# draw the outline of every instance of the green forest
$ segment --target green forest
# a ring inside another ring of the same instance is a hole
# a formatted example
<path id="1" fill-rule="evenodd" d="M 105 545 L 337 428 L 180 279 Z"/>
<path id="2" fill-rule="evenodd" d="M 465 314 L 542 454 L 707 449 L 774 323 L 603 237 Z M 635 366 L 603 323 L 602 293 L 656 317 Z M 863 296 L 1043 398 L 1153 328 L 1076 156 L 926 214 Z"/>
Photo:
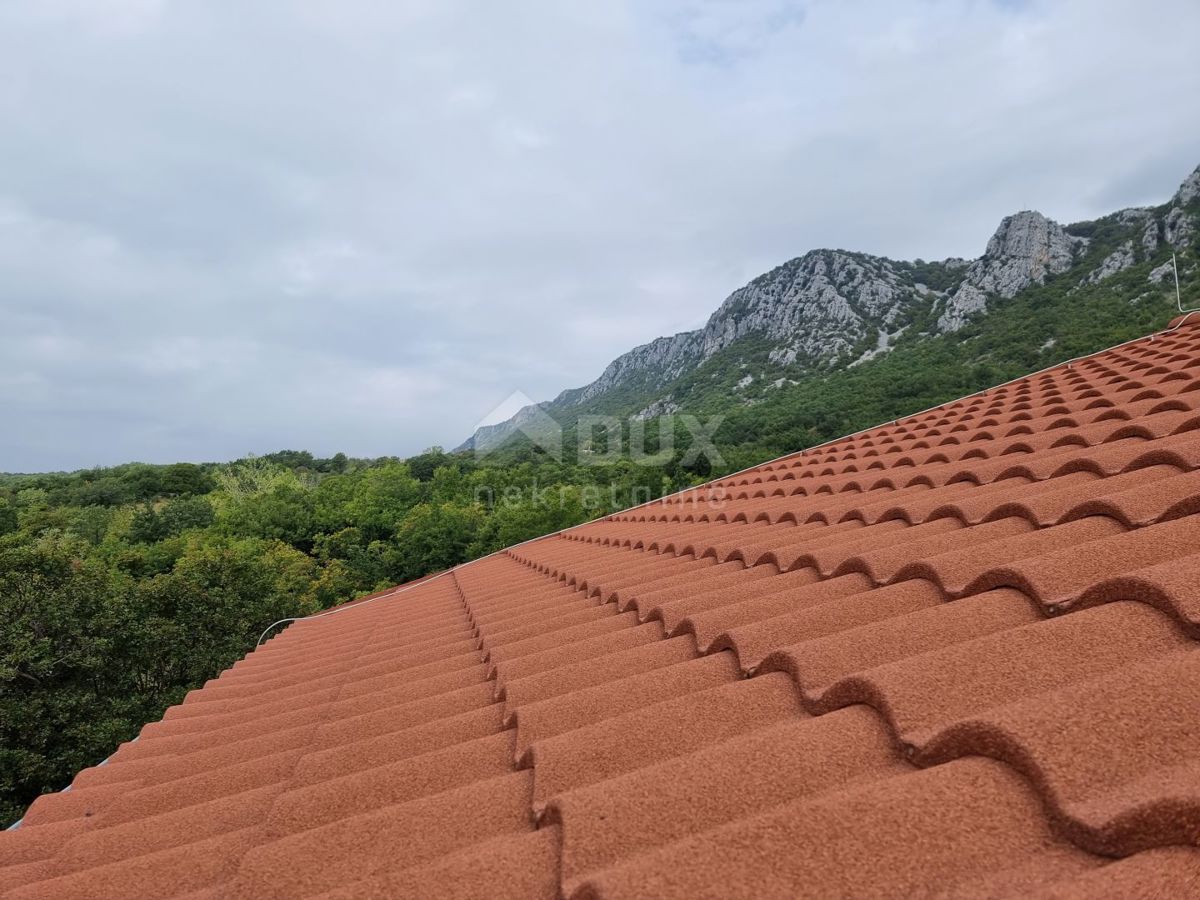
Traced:
<path id="1" fill-rule="evenodd" d="M 532 454 L 524 461 L 484 467 L 468 454 L 449 455 L 436 448 L 409 459 L 314 459 L 310 453 L 289 451 L 218 465 L 128 465 L 63 474 L 0 476 L 0 823 L 11 824 L 40 793 L 62 789 L 79 769 L 98 763 L 191 689 L 223 670 L 252 647 L 265 626 L 280 618 L 307 614 L 659 495 L 699 479 L 691 472 L 623 463 L 605 466 L 567 466 Z"/>
<path id="2" fill-rule="evenodd" d="M 920 313 L 891 352 L 857 366 L 788 374 L 792 383 L 773 391 L 761 385 L 736 396 L 730 385 L 750 366 L 764 370 L 761 349 L 750 340 L 728 347 L 674 387 L 686 410 L 713 426 L 716 456 L 690 453 L 692 433 L 675 418 L 646 424 L 645 453 L 655 454 L 672 427 L 674 447 L 651 465 L 629 458 L 630 419 L 623 421 L 618 460 L 594 466 L 595 435 L 579 435 L 578 421 L 564 421 L 564 451 L 561 461 L 520 438 L 482 458 L 435 448 L 408 459 L 317 458 L 305 451 L 286 451 L 224 463 L 133 464 L 65 473 L 0 476 L 0 825 L 12 824 L 38 794 L 64 788 L 76 772 L 103 760 L 173 703 L 250 651 L 265 626 L 282 617 L 303 615 L 691 485 L 991 386 L 1016 376 L 1159 329 L 1175 315 L 1174 295 L 1163 285 L 1147 287 L 1147 272 L 1165 256 L 1163 251 L 1098 284 L 1080 284 L 1078 269 L 1018 294 L 954 334 L 931 335 Z M 1191 249 L 1180 256 L 1185 303 L 1200 304 L 1200 282 Z M 629 416 L 646 398 L 626 397 L 616 406 L 578 410 Z"/>

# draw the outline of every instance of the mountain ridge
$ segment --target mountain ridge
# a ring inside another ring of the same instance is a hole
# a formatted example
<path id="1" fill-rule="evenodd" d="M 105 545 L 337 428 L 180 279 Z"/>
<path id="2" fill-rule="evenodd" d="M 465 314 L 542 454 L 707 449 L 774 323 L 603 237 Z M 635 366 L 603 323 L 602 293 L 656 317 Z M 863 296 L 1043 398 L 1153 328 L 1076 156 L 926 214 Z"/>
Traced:
<path id="1" fill-rule="evenodd" d="M 733 291 L 698 329 L 656 338 L 615 358 L 594 381 L 523 409 L 506 421 L 479 429 L 455 450 L 497 447 L 541 414 L 563 421 L 578 412 L 624 413 L 641 419 L 685 410 L 686 406 L 671 388 L 736 344 L 755 344 L 758 371 L 747 370 L 738 383 L 743 387 L 770 375 L 780 384 L 813 374 L 849 368 L 891 352 L 896 340 L 919 324 L 918 339 L 955 333 L 999 304 L 1092 262 L 1079 276 L 1080 283 L 1095 285 L 1164 251 L 1190 245 L 1197 231 L 1196 205 L 1200 203 L 1200 166 L 1196 167 L 1164 205 L 1121 209 L 1095 220 L 1062 225 L 1034 209 L 1005 216 L 975 260 L 905 261 L 844 249 L 815 249 L 785 262 Z M 1149 281 L 1160 284 L 1164 274 L 1153 270 Z"/>

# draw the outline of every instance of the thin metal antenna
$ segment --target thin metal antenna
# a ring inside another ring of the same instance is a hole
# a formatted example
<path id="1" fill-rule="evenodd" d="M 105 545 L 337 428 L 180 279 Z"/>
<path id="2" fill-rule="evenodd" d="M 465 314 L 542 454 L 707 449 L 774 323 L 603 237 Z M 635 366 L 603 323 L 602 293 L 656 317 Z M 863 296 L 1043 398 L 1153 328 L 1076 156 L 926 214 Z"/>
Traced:
<path id="1" fill-rule="evenodd" d="M 1200 307 L 1189 309 L 1185 309 L 1182 304 L 1180 286 L 1177 263 L 1176 254 L 1172 251 L 1172 264 L 1177 301 L 1177 307 L 1180 313 L 1190 313 L 1200 311 Z"/>
<path id="2" fill-rule="evenodd" d="M 1172 254 L 1172 262 L 1177 299 L 1177 306 L 1180 312 L 1185 312 L 1182 305 L 1176 255 L 1173 251 Z"/>

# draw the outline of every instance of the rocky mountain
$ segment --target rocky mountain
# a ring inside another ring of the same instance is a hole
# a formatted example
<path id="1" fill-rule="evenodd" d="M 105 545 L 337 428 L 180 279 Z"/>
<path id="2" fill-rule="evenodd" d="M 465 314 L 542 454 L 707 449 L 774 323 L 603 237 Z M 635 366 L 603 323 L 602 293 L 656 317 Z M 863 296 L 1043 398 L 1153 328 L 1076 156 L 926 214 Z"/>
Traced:
<path id="1" fill-rule="evenodd" d="M 735 367 L 737 379 L 717 379 L 731 403 L 754 401 L 745 396 L 751 385 L 779 387 L 813 374 L 850 368 L 891 352 L 896 346 L 957 333 L 998 305 L 1052 282 L 1092 288 L 1143 262 L 1157 262 L 1146 278 L 1151 285 L 1164 282 L 1171 252 L 1192 245 L 1200 216 L 1200 170 L 1198 166 L 1164 206 L 1121 210 L 1098 220 L 1064 226 L 1031 209 L 1004 217 L 977 260 L 901 261 L 845 250 L 817 249 L 791 260 L 734 291 L 710 317 L 703 328 L 657 339 L 617 357 L 595 381 L 581 388 L 566 390 L 553 400 L 524 409 L 508 421 L 479 430 L 458 449 L 493 447 L 547 415 L 563 423 L 584 412 L 618 413 L 648 418 L 685 409 L 695 396 L 700 376 L 709 370 Z"/>
<path id="2" fill-rule="evenodd" d="M 1047 276 L 1065 272 L 1073 266 L 1090 239 L 1070 235 L 1057 223 L 1034 211 L 1023 211 L 1004 218 L 988 243 L 984 254 L 966 268 L 962 282 L 946 302 L 937 324 L 941 331 L 955 331 L 964 326 L 971 316 L 986 309 L 989 296 L 1008 299 L 1032 284 L 1043 284 Z"/>
<path id="3" fill-rule="evenodd" d="M 585 403 L 632 381 L 663 385 L 694 369 L 724 349 L 753 334 L 772 343 L 771 358 L 775 363 L 816 365 L 850 351 L 880 327 L 890 328 L 906 307 L 929 290 L 903 274 L 887 259 L 837 250 L 815 250 L 762 275 L 729 296 L 702 329 L 666 337 L 638 347 L 613 361 L 597 380 L 583 388 L 562 393 L 550 406 L 557 408 Z"/>

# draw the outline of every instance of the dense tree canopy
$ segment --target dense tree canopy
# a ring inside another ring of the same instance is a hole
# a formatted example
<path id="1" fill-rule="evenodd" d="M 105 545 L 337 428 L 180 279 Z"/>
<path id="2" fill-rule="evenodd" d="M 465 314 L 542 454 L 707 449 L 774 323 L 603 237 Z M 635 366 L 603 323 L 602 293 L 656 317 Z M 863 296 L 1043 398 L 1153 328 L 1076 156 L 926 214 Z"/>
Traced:
<path id="1" fill-rule="evenodd" d="M 265 626 L 282 617 L 303 615 L 630 504 L 636 479 L 630 465 L 604 469 L 536 462 L 493 467 L 435 448 L 412 459 L 351 460 L 342 454 L 322 461 L 305 452 L 287 451 L 221 465 L 131 465 L 65 474 L 0 476 L 0 825 L 16 820 L 39 793 L 63 788 L 78 770 L 98 762 L 192 688 L 222 670 L 247 651 Z M 657 491 L 674 486 L 657 475 Z"/>

